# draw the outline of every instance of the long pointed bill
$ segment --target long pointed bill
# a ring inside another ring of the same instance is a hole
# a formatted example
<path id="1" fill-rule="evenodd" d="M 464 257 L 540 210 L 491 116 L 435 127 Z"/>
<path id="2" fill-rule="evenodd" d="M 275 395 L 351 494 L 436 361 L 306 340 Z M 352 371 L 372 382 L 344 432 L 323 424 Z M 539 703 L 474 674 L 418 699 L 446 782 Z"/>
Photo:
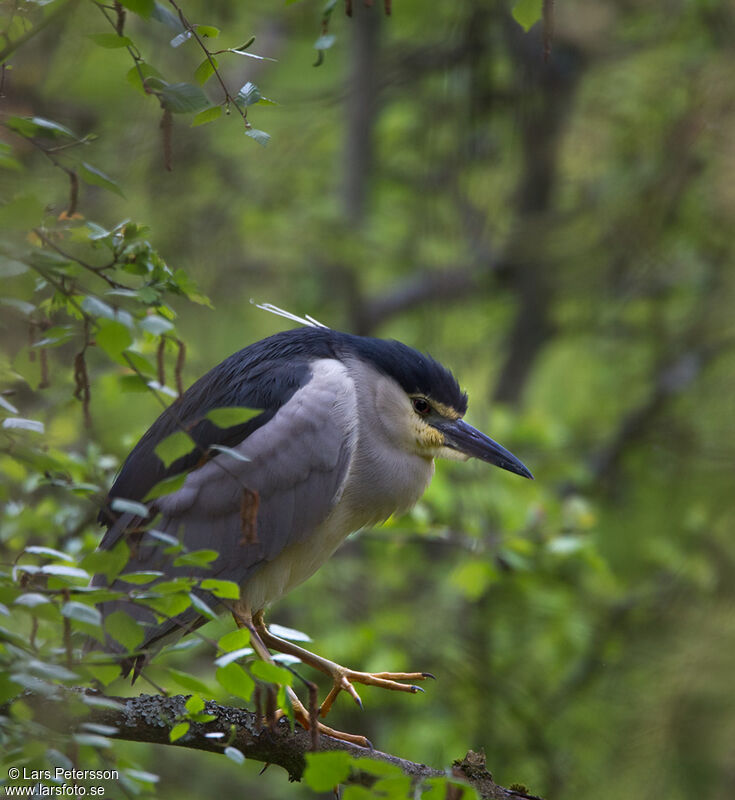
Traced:
<path id="1" fill-rule="evenodd" d="M 447 446 L 457 450 L 469 456 L 474 457 L 529 479 L 533 479 L 532 474 L 522 462 L 502 446 L 478 430 L 461 420 L 455 420 L 435 426 L 444 434 Z"/>

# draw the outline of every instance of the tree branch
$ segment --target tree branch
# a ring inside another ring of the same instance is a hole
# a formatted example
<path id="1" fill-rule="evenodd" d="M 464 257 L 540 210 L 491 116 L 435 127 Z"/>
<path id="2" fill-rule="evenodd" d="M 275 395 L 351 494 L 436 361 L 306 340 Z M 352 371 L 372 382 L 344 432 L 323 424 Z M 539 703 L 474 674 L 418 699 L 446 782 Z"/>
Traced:
<path id="1" fill-rule="evenodd" d="M 78 726 L 94 724 L 107 726 L 114 731 L 109 738 L 182 747 L 223 754 L 226 747 L 234 747 L 248 759 L 282 767 L 292 781 L 300 781 L 306 765 L 305 754 L 311 750 L 311 734 L 297 726 L 293 731 L 284 717 L 272 728 L 264 724 L 257 714 L 246 709 L 223 706 L 213 701 L 206 702 L 204 712 L 216 718 L 206 723 L 191 722 L 188 733 L 174 742 L 169 741 L 169 733 L 175 722 L 186 715 L 186 696 L 141 695 L 131 698 L 107 697 L 95 691 L 75 689 L 53 698 L 59 702 L 50 702 L 50 698 L 29 693 L 22 697 L 50 729 L 66 733 L 74 731 Z M 455 762 L 451 771 L 452 777 L 467 781 L 478 791 L 483 800 L 525 800 L 533 797 L 518 789 L 507 789 L 496 784 L 486 768 L 484 755 L 470 751 L 463 759 Z M 367 757 L 396 766 L 416 783 L 432 777 L 445 777 L 447 772 L 375 750 L 371 751 L 324 735 L 319 735 L 319 750 L 342 750 L 356 757 Z M 69 702 L 81 695 L 90 703 L 88 716 L 79 717 L 69 710 Z M 365 772 L 353 772 L 348 782 L 370 786 L 377 778 Z M 212 733 L 223 733 L 222 737 L 211 737 Z"/>

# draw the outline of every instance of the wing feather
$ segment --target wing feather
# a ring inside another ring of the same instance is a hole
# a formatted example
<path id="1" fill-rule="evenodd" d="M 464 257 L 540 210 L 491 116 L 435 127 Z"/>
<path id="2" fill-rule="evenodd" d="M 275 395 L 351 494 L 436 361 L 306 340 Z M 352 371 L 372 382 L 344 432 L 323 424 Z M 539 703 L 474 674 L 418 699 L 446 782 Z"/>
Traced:
<path id="1" fill-rule="evenodd" d="M 274 559 L 289 545 L 305 540 L 325 520 L 339 498 L 354 450 L 355 430 L 355 387 L 341 362 L 325 358 L 311 365 L 311 378 L 271 418 L 234 447 L 247 462 L 222 452 L 189 473 L 181 489 L 154 502 L 158 516 L 150 525 L 179 539 L 188 551 L 213 548 L 220 555 L 209 567 L 173 567 L 176 554 L 166 554 L 167 545 L 144 533 L 125 571 L 156 569 L 163 572 L 166 580 L 181 574 L 197 578 L 218 577 L 243 585 L 263 564 Z M 181 626 L 190 627 L 198 619 L 191 609 L 180 617 L 150 626 L 145 634 L 144 647 L 165 636 Z M 250 542 L 244 534 L 241 515 L 244 494 L 258 492 L 258 505 L 255 540 Z M 110 547 L 141 520 L 125 514 L 109 530 L 101 546 Z M 146 625 L 151 623 L 150 614 L 136 606 L 115 602 L 104 604 L 103 614 L 122 607 Z M 216 605 L 217 599 L 198 591 L 207 604 Z"/>

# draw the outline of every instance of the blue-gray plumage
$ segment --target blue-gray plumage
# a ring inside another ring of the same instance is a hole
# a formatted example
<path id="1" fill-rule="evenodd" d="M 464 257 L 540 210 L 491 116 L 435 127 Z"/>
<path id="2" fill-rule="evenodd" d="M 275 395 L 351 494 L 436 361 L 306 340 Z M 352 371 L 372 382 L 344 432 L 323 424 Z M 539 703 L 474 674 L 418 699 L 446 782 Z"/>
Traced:
<path id="1" fill-rule="evenodd" d="M 166 476 L 186 472 L 181 488 L 150 503 L 149 519 L 104 511 L 109 526 L 100 547 L 108 550 L 125 536 L 133 552 L 126 571 L 159 570 L 165 580 L 177 575 L 230 580 L 240 585 L 241 598 L 230 608 L 245 625 L 261 618 L 263 608 L 309 577 L 329 557 L 349 533 L 413 506 L 432 478 L 435 456 L 462 459 L 474 456 L 530 478 L 528 470 L 505 449 L 462 421 L 468 401 L 452 374 L 434 359 L 398 342 L 365 338 L 318 327 L 284 331 L 235 353 L 202 377 L 161 415 L 126 459 L 109 497 L 140 501 Z M 147 627 L 137 666 L 170 635 L 187 631 L 206 621 L 193 607 L 173 619 L 157 621 L 153 613 L 138 604 L 121 600 L 102 605 L 104 615 L 121 607 Z M 220 556 L 208 567 L 173 567 L 174 555 L 166 554 L 167 545 L 144 529 L 149 527 L 175 537 L 189 550 L 214 549 Z M 187 430 L 197 447 L 167 468 L 155 453 L 155 446 L 177 430 Z M 204 416 L 213 409 L 242 406 L 260 411 L 245 423 L 226 429 L 219 428 Z M 243 508 L 254 509 L 258 505 L 253 530 L 244 530 Z M 212 607 L 219 602 L 201 589 L 195 591 Z M 259 627 L 272 650 L 279 641 Z M 313 664 L 335 675 L 330 662 Z M 222 445 L 236 452 L 212 449 Z"/>

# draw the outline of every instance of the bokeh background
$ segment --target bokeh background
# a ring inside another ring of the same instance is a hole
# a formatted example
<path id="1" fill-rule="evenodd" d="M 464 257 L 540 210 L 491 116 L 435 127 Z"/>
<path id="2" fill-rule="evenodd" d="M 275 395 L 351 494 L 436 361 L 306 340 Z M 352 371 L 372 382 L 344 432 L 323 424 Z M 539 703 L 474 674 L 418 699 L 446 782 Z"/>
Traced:
<path id="1" fill-rule="evenodd" d="M 367 735 L 381 750 L 439 766 L 481 747 L 498 783 L 520 782 L 548 800 L 637 797 L 724 800 L 735 795 L 735 550 L 733 508 L 735 388 L 735 241 L 735 10 L 728 0 L 557 0 L 549 60 L 539 22 L 527 34 L 500 0 L 395 1 L 390 17 L 355 0 L 352 19 L 338 3 L 328 24 L 335 41 L 315 68 L 323 3 L 184 1 L 189 20 L 219 26 L 228 47 L 257 36 L 250 50 L 276 61 L 221 56 L 222 75 L 234 91 L 249 80 L 276 105 L 251 105 L 250 124 L 272 136 L 266 148 L 246 136 L 238 114 L 190 128 L 191 116 L 173 115 L 171 171 L 165 169 L 158 104 L 125 80 L 132 63 L 126 50 L 101 48 L 87 35 L 109 30 L 93 3 L 77 2 L 15 54 L 0 103 L 4 114 L 46 116 L 94 138 L 83 156 L 120 184 L 125 196 L 83 186 L 79 212 L 110 228 L 127 217 L 151 227 L 147 238 L 173 268 L 183 268 L 211 299 L 213 308 L 180 301 L 177 331 L 188 347 L 183 377 L 189 383 L 229 353 L 291 324 L 252 305 L 266 301 L 347 331 L 402 340 L 450 365 L 471 398 L 468 420 L 516 453 L 537 476 L 533 484 L 479 463 L 440 464 L 431 488 L 413 513 L 352 537 L 316 576 L 270 611 L 270 620 L 310 633 L 316 651 L 362 670 L 428 670 L 439 677 L 422 696 L 363 691 L 364 713 L 340 697 L 330 724 Z M 103 485 L 159 411 L 155 397 L 120 391 L 120 373 L 90 355 L 92 429 L 85 428 L 72 377 L 72 343 L 53 350 L 48 388 L 35 391 L 19 377 L 29 368 L 27 327 L 7 307 L 2 313 L 4 385 L 25 415 L 43 419 L 53 448 L 97 460 Z M 274 769 L 259 777 L 259 763 L 237 766 L 210 754 L 116 742 L 118 752 L 159 775 L 158 796 L 183 799 L 219 794 L 272 798 L 314 796 Z M 99 533 L 81 501 L 71 510 L 4 456 L 2 560 L 9 563 L 26 543 L 89 548 Z M 65 209 L 69 182 L 30 146 L 4 131 L 24 171 L 6 170 L 0 180 L 6 198 L 30 185 L 54 214 Z M 169 80 L 190 81 L 201 58 L 193 41 L 171 48 L 172 31 L 129 15 L 127 26 L 137 45 Z M 208 677 L 212 655 L 198 646 L 160 659 Z M 6 293 L 33 293 L 29 276 L 12 276 Z M 204 91 L 219 101 L 216 79 Z"/>

